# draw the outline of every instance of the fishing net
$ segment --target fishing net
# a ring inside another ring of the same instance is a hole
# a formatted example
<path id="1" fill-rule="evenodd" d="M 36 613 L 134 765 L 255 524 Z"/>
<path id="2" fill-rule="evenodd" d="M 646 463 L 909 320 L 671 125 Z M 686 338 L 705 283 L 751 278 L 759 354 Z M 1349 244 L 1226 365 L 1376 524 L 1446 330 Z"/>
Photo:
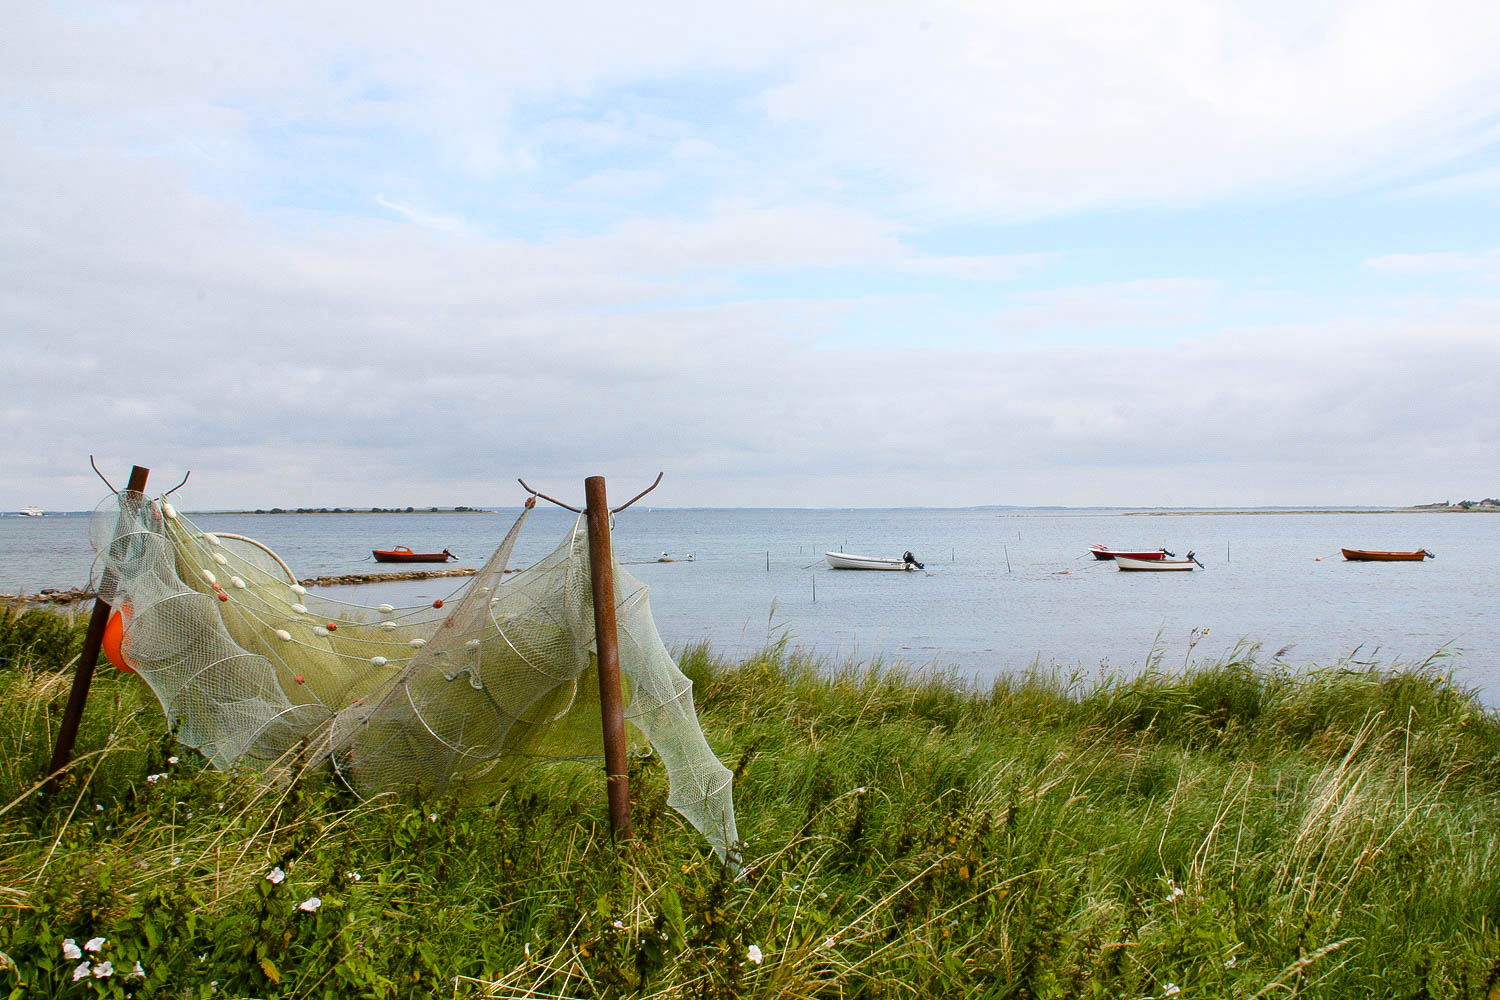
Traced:
<path id="1" fill-rule="evenodd" d="M 101 560 L 100 596 L 120 614 L 119 659 L 150 684 L 179 740 L 202 753 L 217 768 L 276 761 L 294 750 L 327 762 L 361 797 L 387 792 L 455 795 L 471 801 L 492 801 L 522 770 L 539 762 L 603 755 L 587 527 L 581 516 L 555 550 L 526 571 L 506 577 L 507 562 L 527 515 L 522 514 L 459 598 L 410 607 L 352 605 L 310 593 L 276 554 L 251 538 L 201 530 L 166 501 L 125 490 L 101 504 L 90 529 Z M 722 859 L 737 840 L 729 773 L 709 748 L 696 719 L 691 682 L 680 672 L 656 631 L 644 585 L 615 563 L 613 569 L 627 736 L 660 757 L 669 777 L 669 803 L 706 837 Z"/>

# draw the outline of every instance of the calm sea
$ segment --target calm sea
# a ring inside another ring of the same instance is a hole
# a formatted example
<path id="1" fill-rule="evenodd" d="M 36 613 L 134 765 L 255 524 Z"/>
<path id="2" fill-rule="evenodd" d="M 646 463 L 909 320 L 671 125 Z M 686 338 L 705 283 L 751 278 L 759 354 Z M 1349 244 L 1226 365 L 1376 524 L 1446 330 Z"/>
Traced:
<path id="1" fill-rule="evenodd" d="M 979 680 L 1039 663 L 1085 673 L 1138 671 L 1155 649 L 1168 667 L 1220 657 L 1245 640 L 1292 666 L 1327 665 L 1347 657 L 1386 664 L 1419 662 L 1441 650 L 1458 654 L 1442 667 L 1482 692 L 1487 704 L 1500 704 L 1500 517 L 1481 514 L 1367 513 L 1146 514 L 1111 510 L 1002 509 L 960 510 L 649 509 L 638 506 L 618 516 L 615 537 L 616 556 L 650 587 L 658 627 L 670 647 L 706 641 L 723 654 L 742 656 L 785 634 L 795 645 L 837 660 L 877 658 L 954 668 Z M 452 549 L 467 567 L 481 564 L 509 528 L 515 512 L 476 514 L 189 515 L 204 528 L 245 534 L 269 544 L 301 576 L 376 571 L 369 549 L 404 544 L 416 550 Z M 0 592 L 85 585 L 93 561 L 85 515 L 0 518 Z M 1095 541 L 1123 548 L 1196 550 L 1204 571 L 1159 574 L 1124 573 L 1086 554 Z M 574 515 L 543 505 L 529 519 L 514 561 L 523 566 L 543 556 L 565 536 Z M 460 579 L 336 588 L 341 600 L 411 603 L 449 595 Z M 830 571 L 822 553 L 837 550 L 894 557 L 909 549 L 927 564 L 924 573 Z M 1342 561 L 1340 547 L 1430 550 L 1438 557 L 1421 563 L 1361 564 Z M 665 552 L 680 561 L 655 562 Z"/>

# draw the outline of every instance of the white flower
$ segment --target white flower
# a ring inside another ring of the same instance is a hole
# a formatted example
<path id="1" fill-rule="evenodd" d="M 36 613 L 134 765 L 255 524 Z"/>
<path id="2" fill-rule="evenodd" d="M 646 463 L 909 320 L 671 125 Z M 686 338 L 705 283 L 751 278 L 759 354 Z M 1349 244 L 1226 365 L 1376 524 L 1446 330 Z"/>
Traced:
<path id="1" fill-rule="evenodd" d="M 69 938 L 62 941 L 62 953 L 64 958 L 68 960 L 76 960 L 82 958 L 82 952 L 78 947 L 74 939 Z"/>
<path id="2" fill-rule="evenodd" d="M 155 783 L 167 777 L 167 773 L 159 773 L 146 776 L 147 783 Z"/>
<path id="3" fill-rule="evenodd" d="M 94 977 L 100 979 L 107 978 L 113 975 L 113 967 L 111 962 L 107 960 L 94 966 L 93 971 Z"/>
<path id="4" fill-rule="evenodd" d="M 322 901 L 319 897 L 313 896 L 299 904 L 299 909 L 304 912 L 312 913 L 321 907 Z"/>
<path id="5" fill-rule="evenodd" d="M 167 759 L 167 763 L 173 765 L 177 764 L 179 761 L 179 757 L 174 755 L 175 756 L 171 756 Z"/>
<path id="6" fill-rule="evenodd" d="M 351 871 L 346 873 L 346 877 L 351 881 L 357 882 L 361 880 L 361 874 L 356 871 Z"/>
<path id="7" fill-rule="evenodd" d="M 746 957 L 750 962 L 758 965 L 762 963 L 764 956 L 762 950 L 756 945 L 752 945 L 748 948 Z"/>
<path id="8" fill-rule="evenodd" d="M 101 950 L 106 943 L 106 939 L 102 937 L 96 937 L 87 941 L 84 945 L 84 950 L 95 953 Z"/>
<path id="9" fill-rule="evenodd" d="M 530 958 L 531 954 L 531 946 L 529 942 L 523 943 L 523 953 L 525 957 Z"/>
<path id="10" fill-rule="evenodd" d="M 91 971 L 91 963 L 86 960 L 80 963 L 74 970 L 72 979 L 75 983 L 89 976 Z"/>
<path id="11" fill-rule="evenodd" d="M 828 948 L 834 947 L 836 942 L 834 937 L 829 937 L 825 939 L 824 946 Z"/>
<path id="12" fill-rule="evenodd" d="M 1168 902 L 1174 902 L 1180 897 L 1184 895 L 1185 891 L 1181 887 L 1177 886 L 1174 880 L 1168 878 L 1167 882 L 1169 890 L 1166 900 Z"/>
<path id="13" fill-rule="evenodd" d="M 439 818 L 435 812 L 429 814 L 429 820 L 435 822 Z"/>
<path id="14" fill-rule="evenodd" d="M 277 865 L 265 876 L 266 880 L 277 885 L 281 884 L 285 879 L 285 872 Z"/>
<path id="15" fill-rule="evenodd" d="M 130 977 L 141 978 L 145 978 L 145 972 L 140 961 L 137 960 L 132 970 L 128 975 Z"/>
<path id="16" fill-rule="evenodd" d="M 612 925 L 615 929 L 619 929 L 623 930 L 624 928 L 622 921 L 618 920 L 614 920 Z"/>
<path id="17" fill-rule="evenodd" d="M 105 809 L 102 804 L 96 803 L 96 811 L 101 812 Z"/>
<path id="18" fill-rule="evenodd" d="M 1180 988 L 1174 983 L 1168 982 L 1163 989 L 1163 996 L 1165 997 L 1178 995 L 1181 991 Z"/>

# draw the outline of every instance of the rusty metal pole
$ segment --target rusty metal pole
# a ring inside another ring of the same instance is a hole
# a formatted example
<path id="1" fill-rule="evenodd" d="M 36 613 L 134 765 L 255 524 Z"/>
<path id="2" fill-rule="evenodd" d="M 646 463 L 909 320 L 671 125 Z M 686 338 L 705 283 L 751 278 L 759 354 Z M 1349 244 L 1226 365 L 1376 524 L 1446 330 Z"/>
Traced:
<path id="1" fill-rule="evenodd" d="M 110 605 L 101 597 L 97 597 L 76 668 L 72 685 L 48 771 L 48 778 L 41 790 L 45 793 L 52 791 L 56 785 L 58 774 L 70 761 L 101 647 L 104 631 L 112 610 Z M 144 493 L 149 469 L 134 465 L 126 488 L 127 492 Z M 107 575 L 101 582 L 101 592 L 108 592 Z"/>
<path id="2" fill-rule="evenodd" d="M 633 837 L 629 794 L 623 702 L 620 673 L 610 531 L 610 512 L 606 497 L 606 485 L 604 477 L 595 476 L 585 479 L 586 508 L 601 708 L 610 821 L 613 836 L 619 842 Z"/>

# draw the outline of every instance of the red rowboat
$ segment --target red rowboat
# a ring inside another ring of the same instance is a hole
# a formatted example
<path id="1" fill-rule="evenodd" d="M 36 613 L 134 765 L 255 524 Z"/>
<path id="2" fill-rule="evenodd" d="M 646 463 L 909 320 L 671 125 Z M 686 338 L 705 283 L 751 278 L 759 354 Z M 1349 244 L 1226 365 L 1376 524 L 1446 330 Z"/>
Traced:
<path id="1" fill-rule="evenodd" d="M 1435 558 L 1434 554 L 1424 549 L 1409 552 L 1403 551 L 1387 551 L 1363 550 L 1343 548 L 1342 552 L 1345 559 L 1349 561 L 1421 561 L 1425 558 Z"/>
<path id="2" fill-rule="evenodd" d="M 458 558 L 446 549 L 439 552 L 414 552 L 406 546 L 397 546 L 390 550 L 373 549 L 372 553 L 376 562 L 391 563 L 428 562 L 444 562 Z"/>
<path id="3" fill-rule="evenodd" d="M 1096 544 L 1090 547 L 1090 551 L 1097 560 L 1111 560 L 1119 556 L 1139 560 L 1161 560 L 1174 554 L 1163 548 L 1152 551 L 1131 551 L 1113 550 L 1103 545 Z"/>

